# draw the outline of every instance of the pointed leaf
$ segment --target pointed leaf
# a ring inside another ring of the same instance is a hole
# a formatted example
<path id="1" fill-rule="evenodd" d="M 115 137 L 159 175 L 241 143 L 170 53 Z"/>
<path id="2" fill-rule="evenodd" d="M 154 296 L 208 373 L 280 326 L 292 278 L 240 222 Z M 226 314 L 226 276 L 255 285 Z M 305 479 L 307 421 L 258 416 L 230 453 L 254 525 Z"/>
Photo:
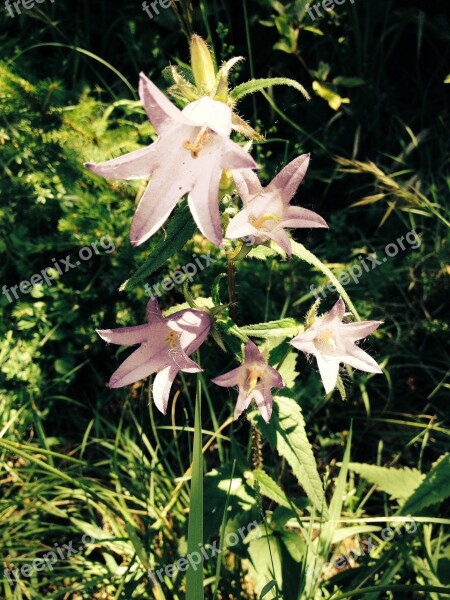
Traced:
<path id="1" fill-rule="evenodd" d="M 299 405 L 293 399 L 277 396 L 274 400 L 274 410 L 270 422 L 266 424 L 261 416 L 254 411 L 248 416 L 252 420 L 256 420 L 264 438 L 268 440 L 271 447 L 277 450 L 280 455 L 286 459 L 315 509 L 326 518 L 328 512 L 322 482 L 319 475 L 311 445 L 306 434 L 304 419 Z"/>
<path id="2" fill-rule="evenodd" d="M 288 78 L 280 77 L 272 78 L 254 79 L 239 85 L 231 91 L 230 95 L 233 100 L 237 101 L 249 94 L 264 90 L 275 85 L 286 85 L 294 88 L 300 92 L 305 98 L 309 100 L 310 96 L 302 85 L 296 81 Z"/>

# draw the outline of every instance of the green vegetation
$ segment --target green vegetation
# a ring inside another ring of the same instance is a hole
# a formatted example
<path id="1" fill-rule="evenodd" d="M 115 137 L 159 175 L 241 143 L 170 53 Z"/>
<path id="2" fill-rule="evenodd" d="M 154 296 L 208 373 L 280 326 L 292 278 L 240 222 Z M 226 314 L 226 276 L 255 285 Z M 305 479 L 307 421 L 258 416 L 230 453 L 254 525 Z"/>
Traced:
<path id="1" fill-rule="evenodd" d="M 346 2 L 319 20 L 309 19 L 305 0 L 284 3 L 272 0 L 178 2 L 150 21 L 139 3 L 46 2 L 11 19 L 0 5 L 0 213 L 1 285 L 9 290 L 48 268 L 51 286 L 44 279 L 29 290 L 0 294 L 0 523 L 1 543 L 0 599 L 185 599 L 186 573 L 178 571 L 155 586 L 149 573 L 175 563 L 198 543 L 223 545 L 226 537 L 256 520 L 262 525 L 236 545 L 204 563 L 205 598 L 218 599 L 440 599 L 450 584 L 449 515 L 448 337 L 449 117 L 445 101 L 448 94 L 449 25 L 443 1 Z M 246 56 L 230 73 L 231 84 L 242 97 L 236 112 L 265 138 L 253 142 L 262 180 L 269 182 L 282 166 L 300 154 L 311 152 L 312 162 L 296 202 L 323 215 L 331 229 L 295 231 L 294 258 L 283 261 L 260 248 L 236 266 L 240 335 L 269 340 L 271 364 L 278 365 L 288 387 L 275 398 L 273 419 L 267 425 L 256 410 L 233 422 L 236 393 L 213 385 L 209 379 L 236 367 L 236 361 L 217 346 L 217 339 L 239 353 L 239 339 L 229 334 L 233 326 L 226 311 L 200 353 L 203 375 L 181 375 L 175 381 L 166 417 L 152 403 L 151 380 L 113 391 L 105 385 L 128 351 L 102 343 L 94 329 L 142 324 L 148 297 L 145 284 L 154 285 L 202 253 L 210 252 L 216 262 L 198 273 L 188 291 L 179 285 L 159 298 L 164 310 L 196 297 L 212 298 L 215 304 L 228 303 L 225 254 L 200 235 L 187 232 L 176 255 L 162 253 L 171 225 L 134 251 L 129 244 L 130 224 L 145 181 L 121 182 L 99 178 L 82 166 L 87 161 L 99 162 L 145 146 L 157 137 L 135 92 L 141 69 L 164 91 L 174 83 L 170 63 L 189 79 L 188 38 L 194 31 L 209 39 L 219 65 L 234 55 Z M 344 287 L 361 318 L 385 321 L 368 343 L 385 375 L 343 370 L 341 392 L 325 396 L 315 364 L 290 351 L 286 342 L 323 290 L 321 310 L 331 309 L 339 294 L 326 288 L 331 280 L 301 246 L 312 251 L 337 277 L 354 272 Z M 71 542 L 80 551 L 20 577 L 12 587 L 6 575 Z M 301 83 L 312 98 L 308 102 L 295 87 L 272 85 L 250 96 L 242 85 L 247 80 L 282 77 Z M 198 495 L 203 466 L 203 539 L 198 537 L 202 514 L 199 510 L 188 537 L 191 465 Z M 55 265 L 89 247 L 96 243 L 98 252 L 61 275 Z M 202 407 L 201 419 L 194 420 L 196 405 Z M 269 332 L 255 326 L 270 321 Z"/>

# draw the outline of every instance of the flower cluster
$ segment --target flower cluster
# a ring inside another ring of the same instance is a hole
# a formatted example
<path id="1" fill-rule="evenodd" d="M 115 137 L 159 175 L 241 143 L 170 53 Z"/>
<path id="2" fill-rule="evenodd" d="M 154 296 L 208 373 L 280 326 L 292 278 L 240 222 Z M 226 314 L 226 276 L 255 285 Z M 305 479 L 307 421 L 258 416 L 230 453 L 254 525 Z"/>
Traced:
<path id="1" fill-rule="evenodd" d="M 130 237 L 133 246 L 138 246 L 153 236 L 165 223 L 179 201 L 186 195 L 190 211 L 200 231 L 210 242 L 219 247 L 224 246 L 223 229 L 226 238 L 235 240 L 250 237 L 255 245 L 265 244 L 290 257 L 293 253 L 288 230 L 296 228 L 328 228 L 324 219 L 312 211 L 289 205 L 307 171 L 310 159 L 308 154 L 301 155 L 284 167 L 267 187 L 263 187 L 254 170 L 259 167 L 247 150 L 230 139 L 233 128 L 255 140 L 258 134 L 235 114 L 227 92 L 228 72 L 237 60 L 227 62 L 216 75 L 203 40 L 194 35 L 193 49 L 198 48 L 197 58 L 193 51 L 193 70 L 197 85 L 195 89 L 174 70 L 174 78 L 178 86 L 175 96 L 189 100 L 182 110 L 174 104 L 142 73 L 140 77 L 139 95 L 148 117 L 158 135 L 157 140 L 147 147 L 100 164 L 88 163 L 87 168 L 106 178 L 127 180 L 146 178 L 150 180 L 138 206 L 131 226 Z M 111 388 L 123 387 L 156 373 L 153 385 L 153 398 L 160 412 L 166 413 L 172 383 L 178 372 L 197 373 L 202 369 L 190 357 L 205 341 L 213 326 L 212 314 L 196 308 L 181 310 L 164 318 L 156 300 L 151 300 L 147 307 L 147 324 L 114 330 L 99 330 L 98 334 L 107 342 L 120 345 L 140 345 L 112 376 L 109 384 Z M 289 342 L 298 350 L 315 356 L 326 392 L 331 392 L 337 384 L 340 362 L 368 372 L 381 372 L 377 363 L 354 343 L 378 328 L 380 322 L 343 323 L 345 306 L 340 298 L 329 314 L 310 319 L 307 327 Z M 235 419 L 254 401 L 266 421 L 270 420 L 272 409 L 272 388 L 282 389 L 285 385 L 279 372 L 268 364 L 268 360 L 251 340 L 245 346 L 243 365 L 212 380 L 219 386 L 240 388 L 235 413 Z M 225 226 L 225 219 L 220 210 L 220 187 L 224 178 L 232 179 L 244 206 Z"/>

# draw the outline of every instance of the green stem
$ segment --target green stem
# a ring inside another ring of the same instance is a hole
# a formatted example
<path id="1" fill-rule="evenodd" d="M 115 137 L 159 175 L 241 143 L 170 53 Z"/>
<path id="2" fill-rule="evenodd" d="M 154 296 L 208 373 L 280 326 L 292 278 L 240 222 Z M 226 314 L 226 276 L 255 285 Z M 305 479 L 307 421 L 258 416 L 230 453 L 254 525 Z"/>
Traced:
<path id="1" fill-rule="evenodd" d="M 203 555 L 199 548 L 203 542 L 203 465 L 202 442 L 201 399 L 201 381 L 198 377 L 195 410 L 195 415 L 192 472 L 189 511 L 188 538 L 188 555 L 192 555 L 194 552 L 201 556 L 201 563 L 194 566 L 190 563 L 187 573 L 186 580 L 186 600 L 204 600 L 203 577 Z"/>

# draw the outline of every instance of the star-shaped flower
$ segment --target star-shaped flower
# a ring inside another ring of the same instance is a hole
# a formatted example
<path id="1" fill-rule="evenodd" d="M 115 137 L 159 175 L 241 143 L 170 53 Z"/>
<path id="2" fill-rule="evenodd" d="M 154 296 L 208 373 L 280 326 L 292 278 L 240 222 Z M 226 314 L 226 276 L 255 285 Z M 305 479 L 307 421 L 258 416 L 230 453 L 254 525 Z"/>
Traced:
<path id="1" fill-rule="evenodd" d="M 182 310 L 164 319 L 157 301 L 153 299 L 148 303 L 146 312 L 148 323 L 142 325 L 117 329 L 97 330 L 100 337 L 109 343 L 120 345 L 133 345 L 140 344 L 139 348 L 125 360 L 112 376 L 108 387 L 115 388 L 123 387 L 145 378 L 153 373 L 157 373 L 153 385 L 153 396 L 156 406 L 162 413 L 166 413 L 171 386 L 178 372 L 197 373 L 202 371 L 199 365 L 188 357 L 198 349 L 208 336 L 211 326 L 211 318 L 206 312 L 195 309 Z"/>
<path id="2" fill-rule="evenodd" d="M 257 168 L 257 164 L 246 151 L 230 139 L 232 124 L 231 108 L 225 104 L 206 96 L 189 104 L 181 111 L 142 73 L 139 90 L 141 100 L 149 118 L 159 136 L 158 140 L 149 146 L 100 164 L 87 163 L 87 167 L 97 174 L 112 179 L 136 179 L 152 177 L 141 199 L 131 226 L 130 238 L 134 246 L 140 245 L 158 231 L 168 218 L 179 200 L 186 194 L 193 217 L 203 235 L 219 247 L 222 242 L 221 221 L 219 207 L 219 185 L 223 169 L 236 169 Z"/>
<path id="3" fill-rule="evenodd" d="M 361 340 L 377 329 L 383 323 L 379 321 L 368 321 L 348 323 L 343 323 L 342 320 L 345 314 L 345 306 L 341 297 L 328 314 L 316 318 L 311 326 L 291 340 L 291 344 L 299 350 L 307 354 L 311 354 L 316 357 L 320 373 L 326 393 L 329 393 L 336 387 L 340 363 L 345 363 L 355 368 L 366 372 L 381 373 L 381 369 L 375 360 L 355 344 L 356 340 Z"/>
<path id="4" fill-rule="evenodd" d="M 255 244 L 262 244 L 271 239 L 278 243 L 288 256 L 292 255 L 291 240 L 285 229 L 294 228 L 327 228 L 328 226 L 324 219 L 312 211 L 304 208 L 290 206 L 290 202 L 306 173 L 309 163 L 309 154 L 305 154 L 296 158 L 283 169 L 266 188 L 263 188 L 256 174 L 249 170 L 234 171 L 233 176 L 244 207 L 229 223 L 226 233 L 226 238 L 235 239 L 250 236 Z"/>
<path id="5" fill-rule="evenodd" d="M 250 340 L 246 346 L 244 363 L 239 367 L 227 373 L 212 380 L 213 383 L 223 387 L 232 387 L 237 385 L 239 388 L 239 393 L 234 415 L 235 420 L 248 408 L 252 400 L 255 400 L 257 406 L 266 422 L 271 419 L 273 399 L 271 389 L 274 388 L 281 389 L 286 386 L 279 372 L 268 364 L 256 345 Z"/>

